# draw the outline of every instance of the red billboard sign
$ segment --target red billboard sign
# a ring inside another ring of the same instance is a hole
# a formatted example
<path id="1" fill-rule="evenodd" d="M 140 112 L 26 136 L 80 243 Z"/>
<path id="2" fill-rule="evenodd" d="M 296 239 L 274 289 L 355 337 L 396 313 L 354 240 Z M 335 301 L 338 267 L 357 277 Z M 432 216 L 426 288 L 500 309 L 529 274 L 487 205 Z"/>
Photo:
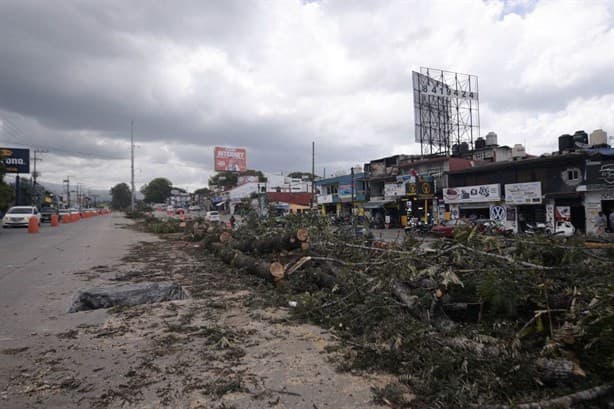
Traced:
<path id="1" fill-rule="evenodd" d="M 242 172 L 247 169 L 246 152 L 245 148 L 218 147 L 216 146 L 214 151 L 215 171 L 233 171 Z"/>

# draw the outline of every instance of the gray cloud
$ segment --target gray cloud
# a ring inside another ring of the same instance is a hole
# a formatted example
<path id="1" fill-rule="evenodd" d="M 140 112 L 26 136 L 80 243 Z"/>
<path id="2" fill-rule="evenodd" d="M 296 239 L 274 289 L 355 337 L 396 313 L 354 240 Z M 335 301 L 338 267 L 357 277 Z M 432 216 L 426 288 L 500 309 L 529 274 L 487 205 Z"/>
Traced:
<path id="1" fill-rule="evenodd" d="M 503 135 L 522 141 L 522 123 L 530 123 L 534 134 L 552 132 L 553 124 L 536 125 L 541 114 L 557 120 L 565 133 L 570 126 L 582 128 L 582 119 L 570 108 L 572 101 L 594 100 L 614 94 L 613 15 L 612 4 L 593 2 L 583 6 L 576 3 L 524 2 L 385 2 L 374 7 L 372 2 L 231 1 L 209 2 L 190 0 L 173 2 L 121 1 L 94 2 L 14 0 L 0 3 L 0 118 L 9 124 L 0 128 L 0 142 L 52 148 L 49 168 L 60 174 L 65 163 L 81 167 L 78 158 L 88 158 L 92 172 L 82 172 L 92 185 L 126 182 L 130 121 L 134 119 L 140 181 L 163 175 L 187 186 L 201 185 L 213 171 L 212 151 L 215 144 L 247 147 L 249 167 L 272 171 L 310 170 L 312 141 L 316 141 L 316 168 L 341 168 L 396 153 L 396 147 L 413 146 L 413 119 L 410 73 L 422 65 L 474 73 L 480 77 L 481 97 L 488 108 L 481 120 Z M 605 120 L 598 123 L 614 132 L 614 122 Z M 544 138 L 533 146 L 547 146 Z M 558 20 L 560 26 L 547 24 Z"/>

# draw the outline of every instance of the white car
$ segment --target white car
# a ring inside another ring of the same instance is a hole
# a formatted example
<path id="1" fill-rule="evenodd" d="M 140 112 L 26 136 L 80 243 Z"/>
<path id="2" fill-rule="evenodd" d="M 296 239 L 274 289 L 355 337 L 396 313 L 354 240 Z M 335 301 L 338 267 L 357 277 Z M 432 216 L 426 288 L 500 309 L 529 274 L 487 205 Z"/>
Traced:
<path id="1" fill-rule="evenodd" d="M 569 221 L 556 221 L 553 229 L 552 227 L 546 227 L 546 233 L 550 235 L 558 236 L 563 237 L 568 237 L 573 236 L 576 230 L 572 223 Z"/>
<path id="2" fill-rule="evenodd" d="M 192 212 L 197 212 L 201 210 L 202 209 L 198 206 L 194 205 L 195 206 L 191 206 L 187 209 Z"/>
<path id="3" fill-rule="evenodd" d="M 208 221 L 214 222 L 218 222 L 220 221 L 220 217 L 218 212 L 216 211 L 208 211 L 205 216 L 205 220 Z"/>
<path id="4" fill-rule="evenodd" d="M 33 206 L 14 206 L 9 209 L 5 215 L 2 220 L 2 224 L 4 228 L 11 227 L 27 227 L 31 218 L 37 219 L 38 224 L 40 227 L 40 214 L 37 208 Z"/>

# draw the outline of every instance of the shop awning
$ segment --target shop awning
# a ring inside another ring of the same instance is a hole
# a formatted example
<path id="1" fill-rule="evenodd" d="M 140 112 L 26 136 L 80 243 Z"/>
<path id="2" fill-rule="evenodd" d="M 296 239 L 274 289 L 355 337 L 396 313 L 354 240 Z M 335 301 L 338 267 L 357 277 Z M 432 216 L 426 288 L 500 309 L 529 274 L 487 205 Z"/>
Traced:
<path id="1" fill-rule="evenodd" d="M 382 207 L 387 204 L 393 202 L 393 200 L 381 200 L 379 201 L 371 201 L 367 202 L 362 205 L 362 208 L 369 209 L 379 208 Z"/>

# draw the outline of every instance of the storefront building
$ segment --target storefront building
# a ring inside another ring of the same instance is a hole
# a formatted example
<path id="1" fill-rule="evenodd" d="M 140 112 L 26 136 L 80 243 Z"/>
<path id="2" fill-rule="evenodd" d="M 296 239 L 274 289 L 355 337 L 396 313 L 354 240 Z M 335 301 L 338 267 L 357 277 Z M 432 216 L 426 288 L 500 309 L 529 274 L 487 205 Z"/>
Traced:
<path id="1" fill-rule="evenodd" d="M 582 185 L 585 181 L 585 162 L 587 155 L 582 151 L 513 161 L 496 163 L 448 173 L 449 188 L 458 193 L 462 188 L 470 190 L 495 184 L 503 187 L 504 191 L 499 193 L 499 199 L 467 203 L 467 199 L 454 202 L 446 201 L 447 205 L 460 205 L 449 207 L 452 214 L 457 211 L 459 216 L 475 214 L 480 218 L 486 218 L 505 223 L 516 231 L 523 231 L 526 224 L 545 223 L 553 227 L 556 220 L 570 220 L 579 231 L 585 231 L 587 225 Z"/>
<path id="2" fill-rule="evenodd" d="M 325 216 L 332 216 L 340 218 L 351 217 L 353 211 L 356 216 L 364 215 L 364 210 L 361 210 L 368 197 L 364 172 L 355 172 L 355 173 L 320 180 L 315 182 L 316 188 L 319 192 L 316 198 L 321 214 Z"/>
<path id="3" fill-rule="evenodd" d="M 579 189 L 584 192 L 584 203 L 586 214 L 586 219 L 587 233 L 596 233 L 596 219 L 600 211 L 609 219 L 611 214 L 614 213 L 614 149 L 610 148 L 606 149 L 602 148 L 589 153 L 589 156 L 586 161 L 586 184 Z M 614 225 L 608 223 L 609 232 L 614 232 Z"/>

